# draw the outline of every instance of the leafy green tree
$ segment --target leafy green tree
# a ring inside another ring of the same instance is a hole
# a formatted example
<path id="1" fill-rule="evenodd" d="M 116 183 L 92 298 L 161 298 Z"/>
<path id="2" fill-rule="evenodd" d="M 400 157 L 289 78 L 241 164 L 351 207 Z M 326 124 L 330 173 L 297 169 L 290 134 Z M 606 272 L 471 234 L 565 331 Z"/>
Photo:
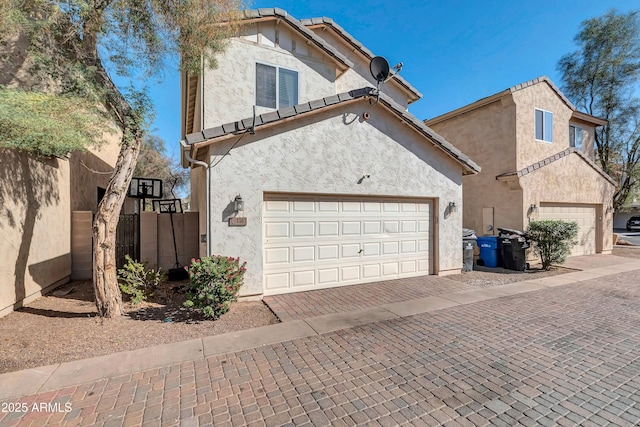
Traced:
<path id="1" fill-rule="evenodd" d="M 608 124 L 596 130 L 595 139 L 597 159 L 601 168 L 620 183 L 614 198 L 614 208 L 617 209 L 624 205 L 630 193 L 640 178 L 640 102 L 635 93 L 640 75 L 640 16 L 638 10 L 622 14 L 612 10 L 602 16 L 582 21 L 580 32 L 574 37 L 579 49 L 562 57 L 558 64 L 558 69 L 561 73 L 564 93 L 581 109 L 592 115 L 608 120 Z"/>
<path id="2" fill-rule="evenodd" d="M 24 74 L 29 78 L 19 82 L 22 89 L 41 91 L 61 97 L 74 96 L 84 99 L 89 106 L 98 105 L 122 133 L 121 147 L 114 171 L 95 216 L 93 227 L 94 253 L 93 279 L 98 312 L 103 318 L 122 315 L 122 298 L 117 282 L 115 256 L 116 228 L 120 211 L 141 149 L 151 106 L 144 90 L 121 90 L 113 82 L 114 73 L 132 78 L 132 87 L 140 87 L 151 75 L 159 75 L 167 62 L 179 57 L 181 70 L 198 75 L 204 65 L 215 67 L 215 56 L 224 49 L 227 37 L 236 29 L 242 0 L 3 0 L 0 4 L 0 76 L 7 73 L 8 66 L 19 64 L 28 68 Z M 28 58 L 21 56 L 23 51 L 28 52 Z M 35 131 L 26 127 L 24 132 Z"/>

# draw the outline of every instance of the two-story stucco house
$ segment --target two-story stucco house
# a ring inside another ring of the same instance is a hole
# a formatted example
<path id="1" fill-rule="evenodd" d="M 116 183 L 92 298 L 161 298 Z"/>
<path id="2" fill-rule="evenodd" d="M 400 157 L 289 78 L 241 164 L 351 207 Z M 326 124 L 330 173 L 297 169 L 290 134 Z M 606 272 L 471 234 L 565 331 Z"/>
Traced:
<path id="1" fill-rule="evenodd" d="M 497 228 L 526 229 L 530 220 L 557 219 L 576 221 L 579 227 L 578 244 L 572 249 L 572 255 L 581 255 L 610 252 L 612 248 L 612 199 L 615 189 L 615 182 L 594 163 L 594 129 L 607 123 L 603 120 L 578 111 L 553 83 L 545 76 L 513 87 L 455 110 L 426 121 L 427 125 L 484 166 L 481 174 L 470 178 L 463 178 L 463 219 L 465 227 L 474 229 L 480 234 L 497 234 Z"/>
<path id="2" fill-rule="evenodd" d="M 418 91 L 397 75 L 385 82 L 378 97 L 369 67 L 373 54 L 333 21 L 325 18 L 299 21 L 277 8 L 245 12 L 245 24 L 241 33 L 231 41 L 216 70 L 205 70 L 201 77 L 182 76 L 183 165 L 192 167 L 192 207 L 200 213 L 201 255 L 213 253 L 242 258 L 248 264 L 241 296 L 261 296 L 416 276 L 460 272 L 462 263 L 461 238 L 462 214 L 453 207 L 462 205 L 462 176 L 476 174 L 480 169 L 474 162 L 407 111 L 408 105 L 422 97 Z M 229 217 L 243 218 L 236 225 L 230 224 Z M 234 202 L 240 196 L 243 206 Z"/>

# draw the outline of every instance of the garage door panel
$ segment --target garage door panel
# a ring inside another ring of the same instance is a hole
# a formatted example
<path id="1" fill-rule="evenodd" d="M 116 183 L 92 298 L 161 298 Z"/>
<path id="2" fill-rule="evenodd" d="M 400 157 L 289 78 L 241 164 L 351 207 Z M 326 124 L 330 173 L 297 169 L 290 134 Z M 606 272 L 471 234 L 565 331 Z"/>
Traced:
<path id="1" fill-rule="evenodd" d="M 417 251 L 417 243 L 414 239 L 410 241 L 402 241 L 401 244 L 401 253 L 403 254 L 416 253 Z"/>
<path id="2" fill-rule="evenodd" d="M 402 221 L 401 230 L 402 233 L 410 233 L 412 234 L 417 232 L 417 221 L 410 221 L 404 220 L 406 221 Z"/>
<path id="3" fill-rule="evenodd" d="M 289 212 L 289 201 L 271 200 L 269 201 L 265 201 L 265 211 L 268 212 Z"/>
<path id="4" fill-rule="evenodd" d="M 363 211 L 366 212 L 372 212 L 377 213 L 381 212 L 381 207 L 380 203 L 376 202 L 364 202 L 363 205 Z"/>
<path id="5" fill-rule="evenodd" d="M 339 283 L 339 270 L 336 266 L 335 268 L 318 269 L 318 285 L 324 285 L 335 284 Z"/>
<path id="6" fill-rule="evenodd" d="M 265 286 L 266 290 L 273 290 L 290 289 L 289 277 L 291 275 L 287 272 L 283 272 L 281 273 L 273 273 L 265 274 Z"/>
<path id="7" fill-rule="evenodd" d="M 363 234 L 368 235 L 381 234 L 381 225 L 380 221 L 364 221 L 363 224 Z"/>
<path id="8" fill-rule="evenodd" d="M 399 254 L 399 244 L 396 240 L 392 242 L 384 242 L 382 245 L 382 249 L 383 247 L 382 253 L 385 255 L 394 255 Z"/>
<path id="9" fill-rule="evenodd" d="M 363 256 L 379 256 L 381 252 L 380 248 L 382 244 L 375 242 L 377 243 L 366 243 L 362 245 L 363 247 Z"/>
<path id="10" fill-rule="evenodd" d="M 326 212 L 333 213 L 337 213 L 339 210 L 339 203 L 336 201 L 319 201 L 318 204 L 318 212 L 324 213 Z"/>
<path id="11" fill-rule="evenodd" d="M 399 233 L 400 227 L 400 222 L 398 221 L 384 221 L 383 226 L 383 232 L 386 233 L 391 234 L 395 234 Z"/>
<path id="12" fill-rule="evenodd" d="M 264 267 L 265 293 L 282 293 L 428 274 L 430 270 L 430 250 L 431 202 L 381 200 L 371 197 L 336 199 L 321 197 L 302 196 L 303 200 L 297 200 L 295 196 L 281 196 L 289 200 L 265 200 L 263 216 L 264 226 Z"/>
<path id="13" fill-rule="evenodd" d="M 342 202 L 342 211 L 345 212 L 360 212 L 361 210 L 361 203 L 357 202 Z"/>
<path id="14" fill-rule="evenodd" d="M 417 272 L 417 261 L 413 260 L 411 261 L 401 261 L 400 264 L 400 273 L 403 274 L 409 273 L 413 273 Z"/>
<path id="15" fill-rule="evenodd" d="M 342 267 L 342 279 L 345 281 L 351 281 L 360 279 L 360 266 L 355 265 L 357 266 L 352 266 Z"/>
<path id="16" fill-rule="evenodd" d="M 289 247 L 279 248 L 275 248 L 269 248 L 265 249 L 265 263 L 269 265 L 276 264 L 289 263 Z"/>
<path id="17" fill-rule="evenodd" d="M 355 243 L 357 244 L 344 244 L 341 246 L 342 252 L 342 258 L 348 258 L 359 257 L 360 255 L 360 244 Z"/>
<path id="18" fill-rule="evenodd" d="M 315 283 L 315 270 L 308 270 L 304 271 L 296 271 L 292 273 L 292 286 L 295 287 L 314 285 Z"/>
<path id="19" fill-rule="evenodd" d="M 314 212 L 315 210 L 315 206 L 316 204 L 312 201 L 294 201 L 293 204 L 293 212 Z"/>
<path id="20" fill-rule="evenodd" d="M 315 237 L 315 222 L 294 222 L 292 228 L 293 232 L 291 237 L 295 238 L 302 237 Z"/>
<path id="21" fill-rule="evenodd" d="M 335 244 L 331 245 L 318 245 L 318 260 L 335 260 L 339 259 L 339 245 Z"/>
<path id="22" fill-rule="evenodd" d="M 359 221 L 346 221 L 342 222 L 342 235 L 348 236 L 350 235 L 354 235 L 359 236 L 361 233 L 361 222 Z"/>
<path id="23" fill-rule="evenodd" d="M 265 225 L 265 236 L 268 238 L 289 238 L 289 222 L 270 222 Z"/>
<path id="24" fill-rule="evenodd" d="M 399 261 L 395 261 L 397 262 L 391 262 L 383 263 L 382 266 L 382 271 L 383 277 L 393 276 L 397 276 L 399 272 Z"/>
<path id="25" fill-rule="evenodd" d="M 339 221 L 335 221 L 331 222 L 318 222 L 318 237 L 334 237 L 339 235 Z"/>
<path id="26" fill-rule="evenodd" d="M 578 229 L 577 243 L 571 250 L 570 256 L 588 255 L 596 253 L 596 211 L 595 207 L 587 206 L 562 206 L 546 205 L 539 208 L 539 220 L 554 220 L 573 221 L 577 223 Z"/>
<path id="27" fill-rule="evenodd" d="M 315 260 L 315 246 L 305 246 L 301 247 L 293 247 L 293 262 L 306 262 Z"/>
<path id="28" fill-rule="evenodd" d="M 400 211 L 399 204 L 400 203 L 390 202 L 386 202 L 388 203 L 383 203 L 383 212 L 398 212 Z"/>

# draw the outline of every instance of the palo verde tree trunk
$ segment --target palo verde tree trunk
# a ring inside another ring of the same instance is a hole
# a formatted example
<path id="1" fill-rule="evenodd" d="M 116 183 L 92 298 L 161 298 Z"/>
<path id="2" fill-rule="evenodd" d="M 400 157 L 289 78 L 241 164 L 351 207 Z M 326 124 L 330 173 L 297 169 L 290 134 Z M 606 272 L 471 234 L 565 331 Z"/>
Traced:
<path id="1" fill-rule="evenodd" d="M 105 92 L 106 98 L 105 107 L 111 112 L 123 134 L 121 146 L 114 170 L 106 189 L 105 194 L 98 206 L 93 225 L 93 282 L 98 313 L 102 317 L 112 318 L 123 314 L 122 301 L 122 295 L 117 282 L 116 251 L 116 231 L 121 209 L 123 205 L 143 141 L 143 134 L 140 124 L 140 119 L 110 78 L 97 54 L 95 38 L 90 35 L 85 35 L 84 41 L 86 58 L 95 69 L 95 78 L 99 85 Z M 84 34 L 92 34 L 89 30 Z"/>
<path id="2" fill-rule="evenodd" d="M 117 283 L 115 246 L 116 242 L 116 230 L 121 209 L 125 199 L 128 186 L 131 180 L 142 142 L 142 138 L 138 136 L 128 140 L 124 138 L 114 172 L 107 187 L 104 197 L 100 203 L 93 224 L 93 280 L 96 302 L 96 306 L 101 317 L 112 318 L 123 314 L 121 292 Z"/>

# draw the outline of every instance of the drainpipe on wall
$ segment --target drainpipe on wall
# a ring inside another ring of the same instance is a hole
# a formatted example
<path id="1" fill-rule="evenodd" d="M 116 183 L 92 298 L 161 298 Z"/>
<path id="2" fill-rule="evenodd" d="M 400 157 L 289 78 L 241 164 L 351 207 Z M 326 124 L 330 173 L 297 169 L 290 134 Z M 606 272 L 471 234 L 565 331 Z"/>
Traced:
<path id="1" fill-rule="evenodd" d="M 211 215 L 210 208 L 210 164 L 205 162 L 194 159 L 190 156 L 190 152 L 186 143 L 183 139 L 179 142 L 183 148 L 183 152 L 187 160 L 191 163 L 205 168 L 206 178 L 206 247 L 206 256 L 211 256 L 211 251 L 210 226 L 211 222 L 210 215 Z"/>

